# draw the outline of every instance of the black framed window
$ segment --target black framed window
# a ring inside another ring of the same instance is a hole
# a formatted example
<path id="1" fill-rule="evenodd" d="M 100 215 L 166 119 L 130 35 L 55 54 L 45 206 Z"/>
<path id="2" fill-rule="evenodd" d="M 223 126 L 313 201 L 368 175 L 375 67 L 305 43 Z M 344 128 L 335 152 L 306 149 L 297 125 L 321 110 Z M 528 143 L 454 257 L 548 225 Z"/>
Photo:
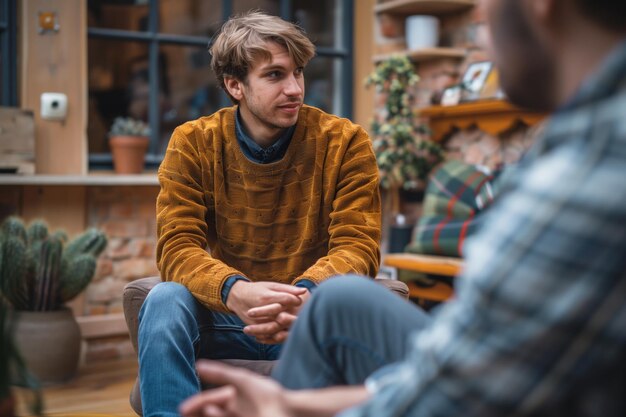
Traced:
<path id="1" fill-rule="evenodd" d="M 16 40 L 16 27 L 17 21 L 16 4 L 16 0 L 0 0 L 0 105 L 5 106 L 17 106 L 18 102 L 17 95 L 17 63 Z"/>
<path id="2" fill-rule="evenodd" d="M 311 61 L 305 73 L 306 89 L 305 102 L 342 116 L 352 116 L 352 61 L 353 0 L 88 0 L 88 55 L 89 111 L 88 128 L 90 169 L 111 168 L 112 164 L 107 138 L 108 129 L 116 115 L 146 120 L 151 126 L 151 142 L 146 161 L 148 167 L 156 167 L 160 163 L 173 129 L 182 123 L 214 112 L 231 103 L 219 87 L 209 67 L 210 59 L 207 49 L 209 41 L 226 19 L 232 15 L 252 9 L 258 9 L 298 23 L 305 29 L 317 47 L 317 56 Z"/>

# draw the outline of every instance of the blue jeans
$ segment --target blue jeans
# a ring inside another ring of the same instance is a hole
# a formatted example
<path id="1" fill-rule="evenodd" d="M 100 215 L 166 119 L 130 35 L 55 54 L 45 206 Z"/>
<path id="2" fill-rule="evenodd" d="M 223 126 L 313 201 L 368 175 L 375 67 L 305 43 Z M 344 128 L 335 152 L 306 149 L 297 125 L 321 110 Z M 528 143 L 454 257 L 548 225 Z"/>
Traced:
<path id="1" fill-rule="evenodd" d="M 198 358 L 223 359 L 276 360 L 282 345 L 267 345 L 258 343 L 254 338 L 244 334 L 242 330 L 245 325 L 236 315 L 214 312 L 201 305 L 185 287 L 177 283 L 165 282 L 157 285 L 149 293 L 140 311 L 138 340 L 140 388 L 144 416 L 178 416 L 177 408 L 182 401 L 200 390 L 201 386 L 195 371 L 195 363 Z"/>
<path id="2" fill-rule="evenodd" d="M 422 329 L 432 321 L 431 317 L 413 304 L 404 300 L 389 290 L 367 278 L 355 276 L 335 277 L 323 283 L 315 290 L 290 331 L 289 337 L 283 349 L 278 363 L 273 370 L 272 377 L 286 387 L 292 389 L 322 388 L 337 385 L 361 385 L 369 375 L 383 366 L 403 360 L 409 348 L 408 338 L 411 333 Z"/>

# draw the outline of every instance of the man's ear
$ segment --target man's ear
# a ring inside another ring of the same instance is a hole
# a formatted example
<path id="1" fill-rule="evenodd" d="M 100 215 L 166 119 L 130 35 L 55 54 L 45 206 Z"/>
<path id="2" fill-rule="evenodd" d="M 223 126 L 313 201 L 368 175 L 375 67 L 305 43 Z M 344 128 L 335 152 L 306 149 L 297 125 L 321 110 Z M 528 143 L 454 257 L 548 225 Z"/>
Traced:
<path id="1" fill-rule="evenodd" d="M 224 84 L 227 90 L 232 97 L 239 101 L 243 98 L 243 82 L 233 77 L 225 76 L 224 79 Z"/>
<path id="2" fill-rule="evenodd" d="M 525 2 L 530 24 L 534 29 L 537 35 L 547 42 L 552 43 L 559 39 L 562 33 L 564 23 L 569 19 L 569 15 L 565 9 L 571 9 L 569 2 L 573 0 L 522 0 Z"/>
<path id="3" fill-rule="evenodd" d="M 554 18 L 554 14 L 557 13 L 559 0 L 526 0 L 528 7 L 529 12 L 533 15 L 533 18 L 539 21 L 544 22 L 550 22 Z"/>

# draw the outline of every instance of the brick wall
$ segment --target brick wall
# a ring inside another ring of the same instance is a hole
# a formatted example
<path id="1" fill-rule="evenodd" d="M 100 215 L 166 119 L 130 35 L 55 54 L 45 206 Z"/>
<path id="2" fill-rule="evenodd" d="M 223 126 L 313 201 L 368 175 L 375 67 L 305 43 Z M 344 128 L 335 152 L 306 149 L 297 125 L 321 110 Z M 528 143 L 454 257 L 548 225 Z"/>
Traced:
<path id="1" fill-rule="evenodd" d="M 84 295 L 84 315 L 99 315 L 122 312 L 122 290 L 127 283 L 136 279 L 158 274 L 155 257 L 156 237 L 156 210 L 155 205 L 158 187 L 154 186 L 113 187 L 89 187 L 86 198 L 87 226 L 101 228 L 107 235 L 109 242 L 105 251 L 99 259 L 96 273 L 92 282 L 87 288 Z M 97 339 L 91 339 L 84 350 L 86 362 L 128 356 L 134 354 L 128 336 L 116 336 Z"/>
<path id="2" fill-rule="evenodd" d="M 444 141 L 447 158 L 461 160 L 468 163 L 483 165 L 493 169 L 503 164 L 512 164 L 518 161 L 531 145 L 538 132 L 538 128 L 530 128 L 522 124 L 520 124 L 496 136 L 491 135 L 475 128 L 458 131 Z"/>
<path id="3" fill-rule="evenodd" d="M 123 286 L 135 279 L 158 274 L 155 258 L 156 236 L 156 220 L 155 202 L 159 187 L 92 187 L 88 190 L 87 201 L 87 221 L 89 226 L 102 229 L 107 235 L 109 242 L 105 251 L 99 260 L 97 271 L 93 281 L 86 290 L 85 314 L 101 314 L 122 312 L 121 297 Z"/>

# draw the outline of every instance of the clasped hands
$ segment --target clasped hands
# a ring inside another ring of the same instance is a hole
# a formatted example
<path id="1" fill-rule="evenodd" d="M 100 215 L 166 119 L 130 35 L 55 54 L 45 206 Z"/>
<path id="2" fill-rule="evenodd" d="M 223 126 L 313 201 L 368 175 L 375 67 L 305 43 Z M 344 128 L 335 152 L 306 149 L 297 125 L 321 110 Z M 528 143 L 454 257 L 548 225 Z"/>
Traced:
<path id="1" fill-rule="evenodd" d="M 291 326 L 294 322 L 300 309 L 310 295 L 308 289 L 285 284 L 270 282 L 251 282 L 239 280 L 232 286 L 226 303 L 227 307 L 245 323 L 244 333 L 254 337 L 261 343 L 270 344 L 282 343 L 286 340 Z"/>

